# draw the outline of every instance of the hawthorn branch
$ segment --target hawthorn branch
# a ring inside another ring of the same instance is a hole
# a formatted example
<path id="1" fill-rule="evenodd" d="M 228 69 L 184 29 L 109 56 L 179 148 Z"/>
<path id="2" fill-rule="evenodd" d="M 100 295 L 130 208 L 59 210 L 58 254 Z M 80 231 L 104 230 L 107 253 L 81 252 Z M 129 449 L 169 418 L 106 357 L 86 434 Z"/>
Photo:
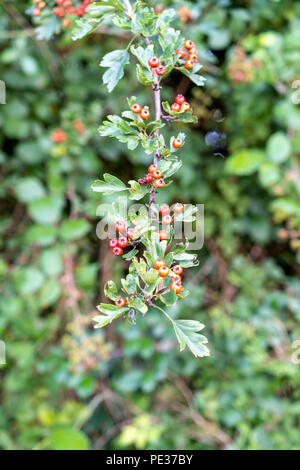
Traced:
<path id="1" fill-rule="evenodd" d="M 161 97 L 160 92 L 161 86 L 160 86 L 158 77 L 155 73 L 155 76 L 153 86 L 154 97 L 155 107 L 155 120 L 160 122 L 161 118 Z M 156 189 L 154 187 L 151 191 L 149 199 L 149 212 L 152 219 L 153 215 L 151 207 L 155 200 Z M 128 16 L 131 18 L 133 14 L 133 10 L 131 4 L 129 0 L 123 0 Z M 160 157 L 160 153 L 159 150 L 155 150 L 153 156 L 153 164 L 156 166 Z M 151 45 L 149 38 L 143 37 L 144 40 L 147 45 Z M 157 139 L 157 143 L 159 138 L 159 128 L 155 132 Z"/>

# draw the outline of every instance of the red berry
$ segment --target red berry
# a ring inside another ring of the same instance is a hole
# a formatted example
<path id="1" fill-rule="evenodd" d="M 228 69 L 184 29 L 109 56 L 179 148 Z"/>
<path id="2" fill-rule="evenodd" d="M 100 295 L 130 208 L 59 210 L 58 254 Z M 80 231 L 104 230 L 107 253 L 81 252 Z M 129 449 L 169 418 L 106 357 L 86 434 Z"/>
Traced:
<path id="1" fill-rule="evenodd" d="M 112 253 L 116 256 L 119 256 L 123 254 L 123 249 L 121 247 L 117 246 L 112 249 Z"/>
<path id="2" fill-rule="evenodd" d="M 118 247 L 118 241 L 115 237 L 114 239 L 111 239 L 109 243 L 109 246 L 112 248 L 116 247 L 117 245 Z"/>
<path id="3" fill-rule="evenodd" d="M 179 112 L 181 108 L 181 106 L 177 103 L 173 103 L 171 106 L 171 110 L 175 112 Z"/>
<path id="4" fill-rule="evenodd" d="M 140 112 L 140 117 L 144 120 L 148 119 L 150 115 L 150 113 L 148 109 L 147 108 L 143 108 Z"/>
<path id="5" fill-rule="evenodd" d="M 167 214 L 168 215 L 164 215 L 162 218 L 162 224 L 165 225 L 170 225 L 173 221 L 173 219 L 171 215 Z"/>
<path id="6" fill-rule="evenodd" d="M 180 48 L 176 50 L 176 53 L 180 59 L 181 59 L 185 58 L 186 54 L 186 51 L 183 49 Z"/>
<path id="7" fill-rule="evenodd" d="M 182 291 L 182 287 L 181 285 L 174 282 L 173 284 L 173 281 L 170 285 L 170 290 L 174 290 L 176 294 L 178 294 Z"/>
<path id="8" fill-rule="evenodd" d="M 120 297 L 115 300 L 115 305 L 119 307 L 124 307 L 126 304 L 126 300 L 124 298 Z"/>
<path id="9" fill-rule="evenodd" d="M 135 229 L 131 227 L 128 228 L 126 233 L 128 238 L 131 239 L 133 238 L 135 231 Z"/>
<path id="10" fill-rule="evenodd" d="M 179 265 L 175 265 L 172 269 L 172 271 L 176 274 L 180 275 L 183 271 L 183 270 L 182 266 L 178 264 Z"/>
<path id="11" fill-rule="evenodd" d="M 156 74 L 161 76 L 165 74 L 166 72 L 166 68 L 163 66 L 161 65 L 159 66 L 155 69 L 156 73 Z"/>
<path id="12" fill-rule="evenodd" d="M 159 237 L 160 241 L 163 240 L 167 240 L 168 238 L 168 232 L 165 230 L 160 230 L 159 233 Z"/>
<path id="13" fill-rule="evenodd" d="M 172 283 L 181 284 L 182 280 L 180 275 L 174 274 L 171 272 L 172 279 Z"/>
<path id="14" fill-rule="evenodd" d="M 160 212 L 162 215 L 166 215 L 170 213 L 170 207 L 166 204 L 162 204 L 164 205 L 160 206 Z"/>
<path id="15" fill-rule="evenodd" d="M 153 264 L 153 265 L 155 269 L 159 269 L 164 266 L 166 265 L 164 264 L 166 264 L 164 260 L 160 259 L 156 259 Z"/>
<path id="16" fill-rule="evenodd" d="M 140 105 L 138 104 L 133 104 L 130 108 L 133 113 L 138 114 L 140 113 L 142 109 Z"/>
<path id="17" fill-rule="evenodd" d="M 194 54 L 189 54 L 188 56 L 188 60 L 195 62 L 199 61 L 198 60 L 198 58 L 197 54 L 196 54 L 192 53 Z"/>
<path id="18" fill-rule="evenodd" d="M 157 188 L 161 188 L 165 186 L 165 181 L 161 178 L 156 180 L 155 180 L 154 184 Z"/>
<path id="19" fill-rule="evenodd" d="M 152 174 L 152 173 L 158 169 L 158 167 L 156 165 L 152 164 L 148 167 L 148 172 Z"/>
<path id="20" fill-rule="evenodd" d="M 195 46 L 193 42 L 190 40 L 186 40 L 184 43 L 184 47 L 188 50 L 193 49 L 191 48 Z"/>
<path id="21" fill-rule="evenodd" d="M 176 203 L 173 207 L 173 209 L 174 213 L 178 214 L 182 213 L 183 209 L 183 204 L 179 203 Z"/>
<path id="22" fill-rule="evenodd" d="M 155 68 L 159 66 L 159 59 L 157 57 L 153 56 L 154 57 L 151 57 L 148 61 L 149 66 Z"/>
<path id="23" fill-rule="evenodd" d="M 180 148 L 182 146 L 182 142 L 181 139 L 177 138 L 173 140 L 172 145 L 175 148 Z"/>
<path id="24" fill-rule="evenodd" d="M 198 52 L 196 46 L 195 45 L 190 49 L 189 50 L 188 54 L 198 54 Z"/>
<path id="25" fill-rule="evenodd" d="M 161 277 L 165 277 L 168 276 L 170 270 L 169 269 L 167 266 L 163 266 L 159 268 L 159 274 Z"/>
<path id="26" fill-rule="evenodd" d="M 120 231 L 124 231 L 126 227 L 126 225 L 124 221 L 117 221 L 115 225 L 115 229 L 120 232 Z"/>
<path id="27" fill-rule="evenodd" d="M 190 104 L 188 102 L 184 102 L 181 107 L 181 109 L 185 112 L 189 111 L 190 109 Z"/>
<path id="28" fill-rule="evenodd" d="M 149 183 L 153 180 L 153 176 L 151 174 L 147 174 L 144 179 L 145 179 L 146 184 L 147 183 Z"/>
<path id="29" fill-rule="evenodd" d="M 156 179 L 160 179 L 162 175 L 161 171 L 158 169 L 157 169 L 152 173 L 154 178 Z"/>
<path id="30" fill-rule="evenodd" d="M 185 98 L 182 94 L 178 94 L 175 99 L 175 102 L 180 105 L 181 105 L 185 102 Z"/>
<path id="31" fill-rule="evenodd" d="M 42 11 L 38 8 L 34 8 L 33 11 L 33 15 L 35 16 L 39 16 L 41 12 Z"/>
<path id="32" fill-rule="evenodd" d="M 128 245 L 128 241 L 127 237 L 121 237 L 118 241 L 118 246 L 122 248 L 126 247 Z"/>
<path id="33" fill-rule="evenodd" d="M 187 60 L 184 65 L 185 68 L 189 70 L 193 68 L 194 64 L 194 62 L 190 60 Z"/>

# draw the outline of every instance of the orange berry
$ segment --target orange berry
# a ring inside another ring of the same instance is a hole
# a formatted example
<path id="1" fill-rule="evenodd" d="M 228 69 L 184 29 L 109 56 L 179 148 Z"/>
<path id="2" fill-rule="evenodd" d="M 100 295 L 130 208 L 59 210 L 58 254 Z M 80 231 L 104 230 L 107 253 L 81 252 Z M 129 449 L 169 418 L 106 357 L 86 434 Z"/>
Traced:
<path id="1" fill-rule="evenodd" d="M 172 271 L 176 274 L 180 275 L 183 271 L 183 270 L 182 266 L 178 264 L 179 265 L 175 265 L 172 269 Z"/>
<path id="2" fill-rule="evenodd" d="M 159 270 L 159 275 L 162 277 L 167 277 L 169 275 L 169 271 L 170 271 L 168 267 L 166 266 L 162 266 Z"/>
<path id="3" fill-rule="evenodd" d="M 154 268 L 159 270 L 162 267 L 166 265 L 165 261 L 162 259 L 158 259 L 156 260 L 155 260 L 153 264 Z"/>
<path id="4" fill-rule="evenodd" d="M 173 217 L 171 215 L 167 214 L 168 215 L 164 215 L 162 218 L 162 224 L 165 225 L 170 225 L 173 221 Z"/>
<path id="5" fill-rule="evenodd" d="M 193 49 L 191 48 L 195 46 L 193 42 L 190 40 L 186 40 L 184 43 L 184 47 L 188 50 Z"/>
<path id="6" fill-rule="evenodd" d="M 181 107 L 181 109 L 185 112 L 189 111 L 190 109 L 190 104 L 188 102 L 184 102 Z"/>
<path id="7" fill-rule="evenodd" d="M 181 284 L 182 280 L 180 275 L 174 274 L 171 272 L 172 280 L 172 282 L 177 284 Z"/>
<path id="8" fill-rule="evenodd" d="M 171 106 L 171 110 L 175 112 L 179 112 L 181 108 L 180 104 L 176 103 L 173 103 Z"/>
<path id="9" fill-rule="evenodd" d="M 189 54 L 188 56 L 188 60 L 190 60 L 194 62 L 197 62 L 198 61 L 198 57 L 197 54 L 192 53 L 194 54 Z"/>
<path id="10" fill-rule="evenodd" d="M 115 229 L 120 232 L 124 231 L 126 229 L 126 225 L 124 221 L 117 221 L 115 225 Z"/>
<path id="11" fill-rule="evenodd" d="M 151 57 L 148 61 L 149 66 L 153 68 L 155 68 L 159 66 L 159 59 L 157 57 L 153 56 L 154 57 Z"/>
<path id="12" fill-rule="evenodd" d="M 154 184 L 156 186 L 154 187 L 161 188 L 165 186 L 165 181 L 162 178 L 155 180 Z"/>
<path id="13" fill-rule="evenodd" d="M 148 109 L 147 108 L 143 108 L 140 112 L 140 117 L 144 120 L 148 119 L 150 117 L 150 113 Z"/>
<path id="14" fill-rule="evenodd" d="M 175 148 L 179 148 L 182 146 L 182 142 L 181 139 L 177 138 L 175 138 L 172 143 L 172 146 Z"/>
<path id="15" fill-rule="evenodd" d="M 126 305 L 126 301 L 125 298 L 120 297 L 115 300 L 115 305 L 119 307 L 124 307 Z"/>
<path id="16" fill-rule="evenodd" d="M 173 209 L 174 213 L 178 214 L 182 213 L 183 209 L 183 204 L 179 203 L 176 203 L 173 207 Z"/>
<path id="17" fill-rule="evenodd" d="M 138 114 L 140 113 L 142 109 L 140 105 L 138 104 L 133 104 L 130 108 L 133 113 Z"/>
<path id="18" fill-rule="evenodd" d="M 152 173 L 158 169 L 158 167 L 156 165 L 152 164 L 148 167 L 148 172 L 152 174 L 154 174 Z"/>
<path id="19" fill-rule="evenodd" d="M 162 215 L 166 215 L 170 213 L 170 207 L 166 204 L 162 204 L 164 205 L 160 206 L 160 212 Z"/>
<path id="20" fill-rule="evenodd" d="M 162 175 L 161 171 L 158 169 L 156 170 L 155 170 L 152 174 L 155 179 L 160 179 Z"/>
<path id="21" fill-rule="evenodd" d="M 170 285 L 170 290 L 174 290 L 176 294 L 179 294 L 182 290 L 182 286 L 176 283 L 173 283 L 173 281 Z"/>
<path id="22" fill-rule="evenodd" d="M 190 60 L 187 60 L 184 65 L 185 68 L 189 70 L 193 68 L 194 64 L 194 62 Z"/>
<path id="23" fill-rule="evenodd" d="M 165 230 L 160 230 L 159 233 L 159 239 L 160 241 L 165 240 L 169 239 L 168 238 L 168 232 Z"/>
<path id="24" fill-rule="evenodd" d="M 161 76 L 165 74 L 166 73 L 166 69 L 163 65 L 159 65 L 161 66 L 156 67 L 155 72 L 156 70 L 156 74 Z"/>
<path id="25" fill-rule="evenodd" d="M 186 51 L 183 49 L 180 48 L 176 50 L 176 56 L 177 54 L 180 59 L 181 59 L 185 58 L 186 54 Z"/>

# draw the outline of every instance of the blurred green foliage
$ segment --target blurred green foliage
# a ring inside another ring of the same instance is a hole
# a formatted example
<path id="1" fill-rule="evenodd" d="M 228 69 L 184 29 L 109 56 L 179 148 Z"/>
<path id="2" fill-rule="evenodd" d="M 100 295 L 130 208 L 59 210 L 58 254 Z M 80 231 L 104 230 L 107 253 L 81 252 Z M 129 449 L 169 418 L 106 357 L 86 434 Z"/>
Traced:
<path id="1" fill-rule="evenodd" d="M 105 243 L 96 238 L 98 196 L 89 189 L 93 180 L 107 170 L 126 180 L 142 176 L 151 158 L 140 151 L 129 152 L 123 145 L 97 135 L 96 129 L 107 113 L 120 113 L 126 106 L 126 96 L 136 95 L 142 104 L 152 105 L 152 95 L 139 86 L 128 66 L 124 78 L 110 95 L 101 85 L 99 63 L 103 55 L 124 41 L 103 27 L 87 41 L 72 42 L 69 30 L 47 42 L 36 41 L 26 12 L 32 3 L 24 0 L 0 5 L 0 79 L 6 83 L 6 105 L 0 105 L 1 179 L 0 339 L 6 342 L 7 364 L 1 366 L 0 448 L 5 449 L 136 449 L 299 449 L 299 393 L 300 366 L 292 361 L 293 341 L 300 338 L 300 286 L 299 273 L 300 227 L 299 191 L 300 109 L 297 103 L 297 82 L 300 78 L 300 1 L 253 0 L 249 2 L 223 0 L 190 2 L 162 1 L 156 7 L 176 6 L 179 26 L 199 46 L 207 80 L 204 88 L 195 89 L 186 78 L 169 77 L 163 90 L 163 99 L 171 100 L 177 91 L 185 94 L 199 118 L 198 125 L 186 128 L 188 136 L 184 153 L 184 168 L 163 194 L 164 202 L 174 202 L 180 192 L 182 202 L 205 203 L 205 247 L 199 252 L 200 264 L 184 280 L 192 295 L 170 309 L 174 318 L 193 318 L 205 323 L 212 357 L 199 360 L 178 351 L 171 327 L 160 314 L 151 310 L 133 326 L 124 320 L 102 332 L 93 330 L 91 320 L 105 280 L 127 267 L 111 260 Z M 59 127 L 68 135 L 64 142 L 52 143 L 50 134 Z"/>

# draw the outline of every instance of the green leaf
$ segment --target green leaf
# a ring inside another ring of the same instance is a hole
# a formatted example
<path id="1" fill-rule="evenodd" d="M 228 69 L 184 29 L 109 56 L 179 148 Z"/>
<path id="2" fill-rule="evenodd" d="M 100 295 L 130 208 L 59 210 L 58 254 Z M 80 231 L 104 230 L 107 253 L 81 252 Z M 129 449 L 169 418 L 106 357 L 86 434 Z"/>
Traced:
<path id="1" fill-rule="evenodd" d="M 126 294 L 131 295 L 135 294 L 137 287 L 137 275 L 131 273 L 126 276 L 126 279 L 121 279 L 122 286 Z"/>
<path id="2" fill-rule="evenodd" d="M 249 149 L 247 150 L 242 150 L 238 151 L 228 158 L 227 162 L 225 167 L 227 172 L 232 174 L 239 175 L 248 175 L 254 173 L 265 161 L 265 156 L 263 151 L 256 149 Z"/>
<path id="3" fill-rule="evenodd" d="M 28 244 L 36 244 L 40 246 L 47 246 L 51 244 L 55 241 L 57 232 L 57 228 L 53 226 L 48 226 L 35 224 L 28 228 L 28 229 L 25 235 L 25 239 Z"/>
<path id="4" fill-rule="evenodd" d="M 32 177 L 28 177 L 22 179 L 16 184 L 15 191 L 17 197 L 19 201 L 27 203 L 40 198 L 45 195 L 45 190 L 43 186 L 40 181 L 36 178 Z"/>
<path id="5" fill-rule="evenodd" d="M 138 252 L 139 251 L 135 248 L 131 250 L 122 256 L 123 258 L 123 259 L 127 260 L 131 260 Z"/>
<path id="6" fill-rule="evenodd" d="M 128 189 L 123 182 L 116 177 L 107 173 L 103 175 L 104 181 L 98 180 L 95 181 L 91 186 L 92 190 L 96 192 L 101 192 L 104 194 L 111 194 L 115 192 L 118 192 L 128 190 Z"/>
<path id="7" fill-rule="evenodd" d="M 114 320 L 118 318 L 128 311 L 128 307 L 118 307 L 112 304 L 107 304 L 101 303 L 101 304 L 97 306 L 97 309 L 104 315 L 99 315 L 93 318 L 93 321 L 97 322 L 96 323 L 95 328 L 101 328 L 112 322 Z"/>
<path id="8" fill-rule="evenodd" d="M 40 41 L 45 40 L 47 41 L 51 39 L 55 32 L 58 26 L 59 22 L 58 17 L 52 14 L 51 13 L 48 17 L 44 18 L 42 24 L 37 27 L 36 30 L 36 39 Z"/>
<path id="9" fill-rule="evenodd" d="M 114 115 L 108 115 L 107 118 L 99 128 L 99 132 L 101 136 L 115 137 L 118 140 L 123 143 L 126 143 L 129 149 L 134 150 L 137 146 L 139 141 L 138 136 L 138 131 L 133 128 L 130 123 L 118 116 Z"/>
<path id="10" fill-rule="evenodd" d="M 62 224 L 59 230 L 59 234 L 62 239 L 66 241 L 68 241 L 78 239 L 82 237 L 88 233 L 90 229 L 90 224 L 84 219 L 76 219 L 72 220 L 65 220 Z"/>
<path id="11" fill-rule="evenodd" d="M 124 75 L 124 66 L 129 63 L 129 59 L 130 59 L 128 51 L 126 50 L 115 50 L 105 55 L 101 61 L 100 66 L 109 68 L 108 69 L 103 76 L 103 83 L 107 86 L 109 93 L 113 90 L 119 81 Z"/>
<path id="12" fill-rule="evenodd" d="M 180 351 L 184 350 L 186 345 L 196 357 L 200 357 L 209 356 L 209 350 L 205 345 L 207 341 L 206 337 L 197 333 L 204 328 L 204 325 L 197 321 L 191 320 L 173 320 L 173 325 L 178 341 L 180 345 Z"/>
<path id="13" fill-rule="evenodd" d="M 274 163 L 281 163 L 285 161 L 289 158 L 291 150 L 291 144 L 289 138 L 284 133 L 279 131 L 275 133 L 268 139 L 267 146 L 267 155 L 268 159 Z"/>
<path id="14" fill-rule="evenodd" d="M 150 71 L 146 69 L 145 69 L 139 64 L 137 64 L 137 78 L 140 83 L 144 85 L 148 85 L 153 83 L 154 82 L 154 78 Z"/>
<path id="15" fill-rule="evenodd" d="M 180 71 L 184 74 L 189 77 L 190 80 L 198 86 L 203 86 L 205 82 L 206 78 L 201 75 L 197 74 L 197 72 L 203 67 L 199 64 L 195 64 L 192 70 L 188 70 L 183 67 L 184 68 L 180 68 Z"/>
<path id="16" fill-rule="evenodd" d="M 134 308 L 137 310 L 139 310 L 142 314 L 146 314 L 148 310 L 148 308 L 144 301 L 143 301 L 142 297 L 138 297 L 134 298 L 131 298 L 128 302 L 129 307 Z"/>
<path id="17" fill-rule="evenodd" d="M 118 292 L 116 284 L 115 285 L 114 281 L 111 280 L 105 283 L 104 290 L 105 296 L 109 298 L 110 300 L 115 301 L 118 297 Z"/>
<path id="18" fill-rule="evenodd" d="M 129 182 L 130 188 L 129 192 L 131 201 L 132 200 L 139 200 L 141 199 L 152 190 L 151 189 L 148 185 L 141 185 L 137 182 L 133 180 L 130 180 Z"/>
<path id="19" fill-rule="evenodd" d="M 84 18 L 77 19 L 74 27 L 72 31 L 72 39 L 75 41 L 82 38 L 86 36 L 92 32 L 100 25 L 103 20 L 103 18 L 84 17 Z"/>
<path id="20" fill-rule="evenodd" d="M 41 198 L 36 199 L 29 204 L 28 210 L 30 215 L 36 222 L 47 225 L 50 225 L 57 222 L 61 216 L 63 205 L 63 199 L 58 196 L 46 196 Z"/>
<path id="21" fill-rule="evenodd" d="M 42 251 L 40 257 L 39 262 L 42 269 L 48 276 L 58 276 L 62 274 L 63 270 L 62 256 L 59 250 L 55 248 L 49 248 L 51 249 L 46 249 Z"/>
<path id="22" fill-rule="evenodd" d="M 197 259 L 197 255 L 195 255 L 188 253 L 184 252 L 186 253 L 180 253 L 174 254 L 174 260 L 175 260 L 180 263 L 183 268 L 187 268 L 197 266 L 199 263 Z"/>
<path id="23" fill-rule="evenodd" d="M 89 441 L 86 435 L 82 432 L 74 429 L 70 427 L 62 427 L 60 428 L 55 428 L 51 429 L 49 437 L 50 441 L 50 445 L 51 449 L 56 450 L 89 450 Z"/>
<path id="24" fill-rule="evenodd" d="M 175 292 L 173 291 L 175 290 L 171 290 L 164 294 L 160 295 L 159 298 L 166 306 L 171 306 L 177 301 L 177 297 Z"/>

